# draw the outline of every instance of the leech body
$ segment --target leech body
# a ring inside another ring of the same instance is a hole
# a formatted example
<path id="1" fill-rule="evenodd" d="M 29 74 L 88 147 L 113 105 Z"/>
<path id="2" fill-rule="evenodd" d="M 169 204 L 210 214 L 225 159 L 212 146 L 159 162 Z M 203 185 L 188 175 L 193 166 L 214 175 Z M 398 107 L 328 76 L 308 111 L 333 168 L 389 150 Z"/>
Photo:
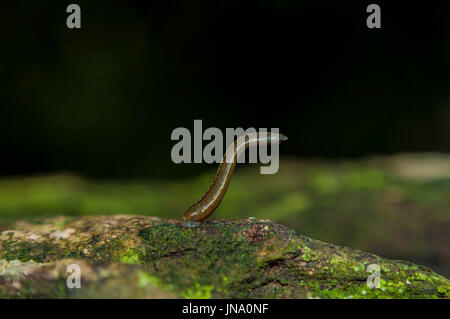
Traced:
<path id="1" fill-rule="evenodd" d="M 222 200 L 225 194 L 229 184 L 235 167 L 238 156 L 249 147 L 257 145 L 280 143 L 280 141 L 287 140 L 287 137 L 281 134 L 265 132 L 261 133 L 252 133 L 241 136 L 231 145 L 227 149 L 222 161 L 218 168 L 217 172 L 213 181 L 206 193 L 188 209 L 183 218 L 183 220 L 193 222 L 202 222 L 212 215 Z"/>

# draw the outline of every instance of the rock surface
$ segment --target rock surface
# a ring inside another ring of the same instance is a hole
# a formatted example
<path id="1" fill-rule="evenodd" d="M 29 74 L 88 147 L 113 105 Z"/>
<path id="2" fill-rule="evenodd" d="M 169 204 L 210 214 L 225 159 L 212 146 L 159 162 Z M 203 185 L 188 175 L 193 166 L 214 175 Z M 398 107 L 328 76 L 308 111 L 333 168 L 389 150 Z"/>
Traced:
<path id="1" fill-rule="evenodd" d="M 0 298 L 450 298 L 450 281 L 425 267 L 406 262 L 390 260 L 354 249 L 336 246 L 303 236 L 284 226 L 271 221 L 252 218 L 237 220 L 218 220 L 205 223 L 195 228 L 186 228 L 181 221 L 157 218 L 125 215 L 89 217 L 59 217 L 28 221 L 13 221 L 0 229 Z M 380 268 L 380 284 L 378 288 L 368 288 L 367 281 L 369 274 L 366 267 L 374 263 Z M 67 282 L 73 279 L 67 269 L 67 265 L 77 264 L 81 272 L 81 288 L 68 288 Z"/>

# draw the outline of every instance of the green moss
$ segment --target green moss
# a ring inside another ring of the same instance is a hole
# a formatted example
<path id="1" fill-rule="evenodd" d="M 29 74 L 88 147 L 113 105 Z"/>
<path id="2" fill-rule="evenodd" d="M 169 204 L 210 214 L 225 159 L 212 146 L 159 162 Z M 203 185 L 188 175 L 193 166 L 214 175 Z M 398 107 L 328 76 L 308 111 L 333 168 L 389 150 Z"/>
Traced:
<path id="1" fill-rule="evenodd" d="M 141 288 L 145 287 L 148 285 L 152 285 L 156 287 L 160 288 L 186 299 L 211 299 L 211 292 L 214 288 L 212 285 L 202 286 L 198 283 L 195 283 L 192 287 L 180 289 L 174 285 L 165 283 L 159 278 L 144 272 L 138 272 L 138 286 Z"/>
<path id="2" fill-rule="evenodd" d="M 181 292 L 180 294 L 183 298 L 190 299 L 210 299 L 211 297 L 211 293 L 214 287 L 212 285 L 202 286 L 200 284 L 196 283 L 194 287 Z"/>
<path id="3" fill-rule="evenodd" d="M 127 249 L 126 251 L 121 254 L 120 255 L 119 260 L 124 263 L 129 264 L 140 264 L 142 259 L 144 259 L 145 253 L 146 252 L 142 249 Z"/>
<path id="4" fill-rule="evenodd" d="M 317 258 L 315 253 L 307 246 L 304 246 L 303 249 L 304 251 L 302 255 L 302 259 L 307 262 L 315 260 Z"/>
<path id="5" fill-rule="evenodd" d="M 45 262 L 51 260 L 54 256 L 59 255 L 61 251 L 58 245 L 55 244 L 51 241 L 44 241 L 39 243 L 29 242 L 19 242 L 12 240 L 5 240 L 1 242 L 1 246 L 0 259 L 26 261 L 33 260 L 37 262 Z"/>
<path id="6" fill-rule="evenodd" d="M 145 272 L 140 271 L 139 273 L 138 271 L 138 286 L 142 288 L 150 284 L 158 287 L 162 287 L 163 285 L 161 281 L 158 277 L 154 276 L 151 275 Z"/>

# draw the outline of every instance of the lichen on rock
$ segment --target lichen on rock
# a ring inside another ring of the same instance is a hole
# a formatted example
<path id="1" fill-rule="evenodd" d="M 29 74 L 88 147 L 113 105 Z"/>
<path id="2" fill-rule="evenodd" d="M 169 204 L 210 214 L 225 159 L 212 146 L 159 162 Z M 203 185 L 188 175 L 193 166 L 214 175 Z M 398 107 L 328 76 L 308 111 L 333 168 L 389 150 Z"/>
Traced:
<path id="1" fill-rule="evenodd" d="M 287 227 L 268 220 L 252 218 L 237 220 L 219 220 L 204 223 L 194 228 L 185 227 L 181 221 L 128 215 L 68 218 L 61 217 L 11 223 L 0 234 L 0 298 L 171 298 L 450 298 L 450 281 L 425 267 L 406 262 L 390 260 L 354 249 L 332 245 L 300 235 Z M 67 266 L 71 264 L 78 264 L 81 270 L 81 288 L 68 288 L 66 282 L 68 275 Z M 370 288 L 367 284 L 367 267 L 372 264 L 378 265 L 380 272 L 379 288 Z"/>

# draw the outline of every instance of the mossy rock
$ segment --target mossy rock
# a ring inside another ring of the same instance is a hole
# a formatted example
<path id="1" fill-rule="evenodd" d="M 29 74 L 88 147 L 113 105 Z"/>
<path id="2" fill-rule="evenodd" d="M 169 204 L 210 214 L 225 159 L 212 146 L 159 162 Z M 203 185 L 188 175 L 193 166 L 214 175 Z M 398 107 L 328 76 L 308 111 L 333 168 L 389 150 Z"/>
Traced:
<path id="1" fill-rule="evenodd" d="M 406 262 L 391 260 L 350 248 L 336 246 L 303 236 L 284 226 L 271 221 L 252 218 L 237 220 L 220 220 L 208 222 L 194 228 L 187 228 L 181 221 L 128 215 L 67 218 L 61 217 L 27 221 L 16 221 L 4 226 L 0 236 L 0 298 L 223 298 L 450 298 L 450 281 L 425 267 Z M 77 264 L 81 271 L 81 288 L 68 288 L 66 283 L 68 278 L 67 265 Z M 379 287 L 370 288 L 366 282 L 370 274 L 367 269 L 373 263 L 381 269 Z"/>

